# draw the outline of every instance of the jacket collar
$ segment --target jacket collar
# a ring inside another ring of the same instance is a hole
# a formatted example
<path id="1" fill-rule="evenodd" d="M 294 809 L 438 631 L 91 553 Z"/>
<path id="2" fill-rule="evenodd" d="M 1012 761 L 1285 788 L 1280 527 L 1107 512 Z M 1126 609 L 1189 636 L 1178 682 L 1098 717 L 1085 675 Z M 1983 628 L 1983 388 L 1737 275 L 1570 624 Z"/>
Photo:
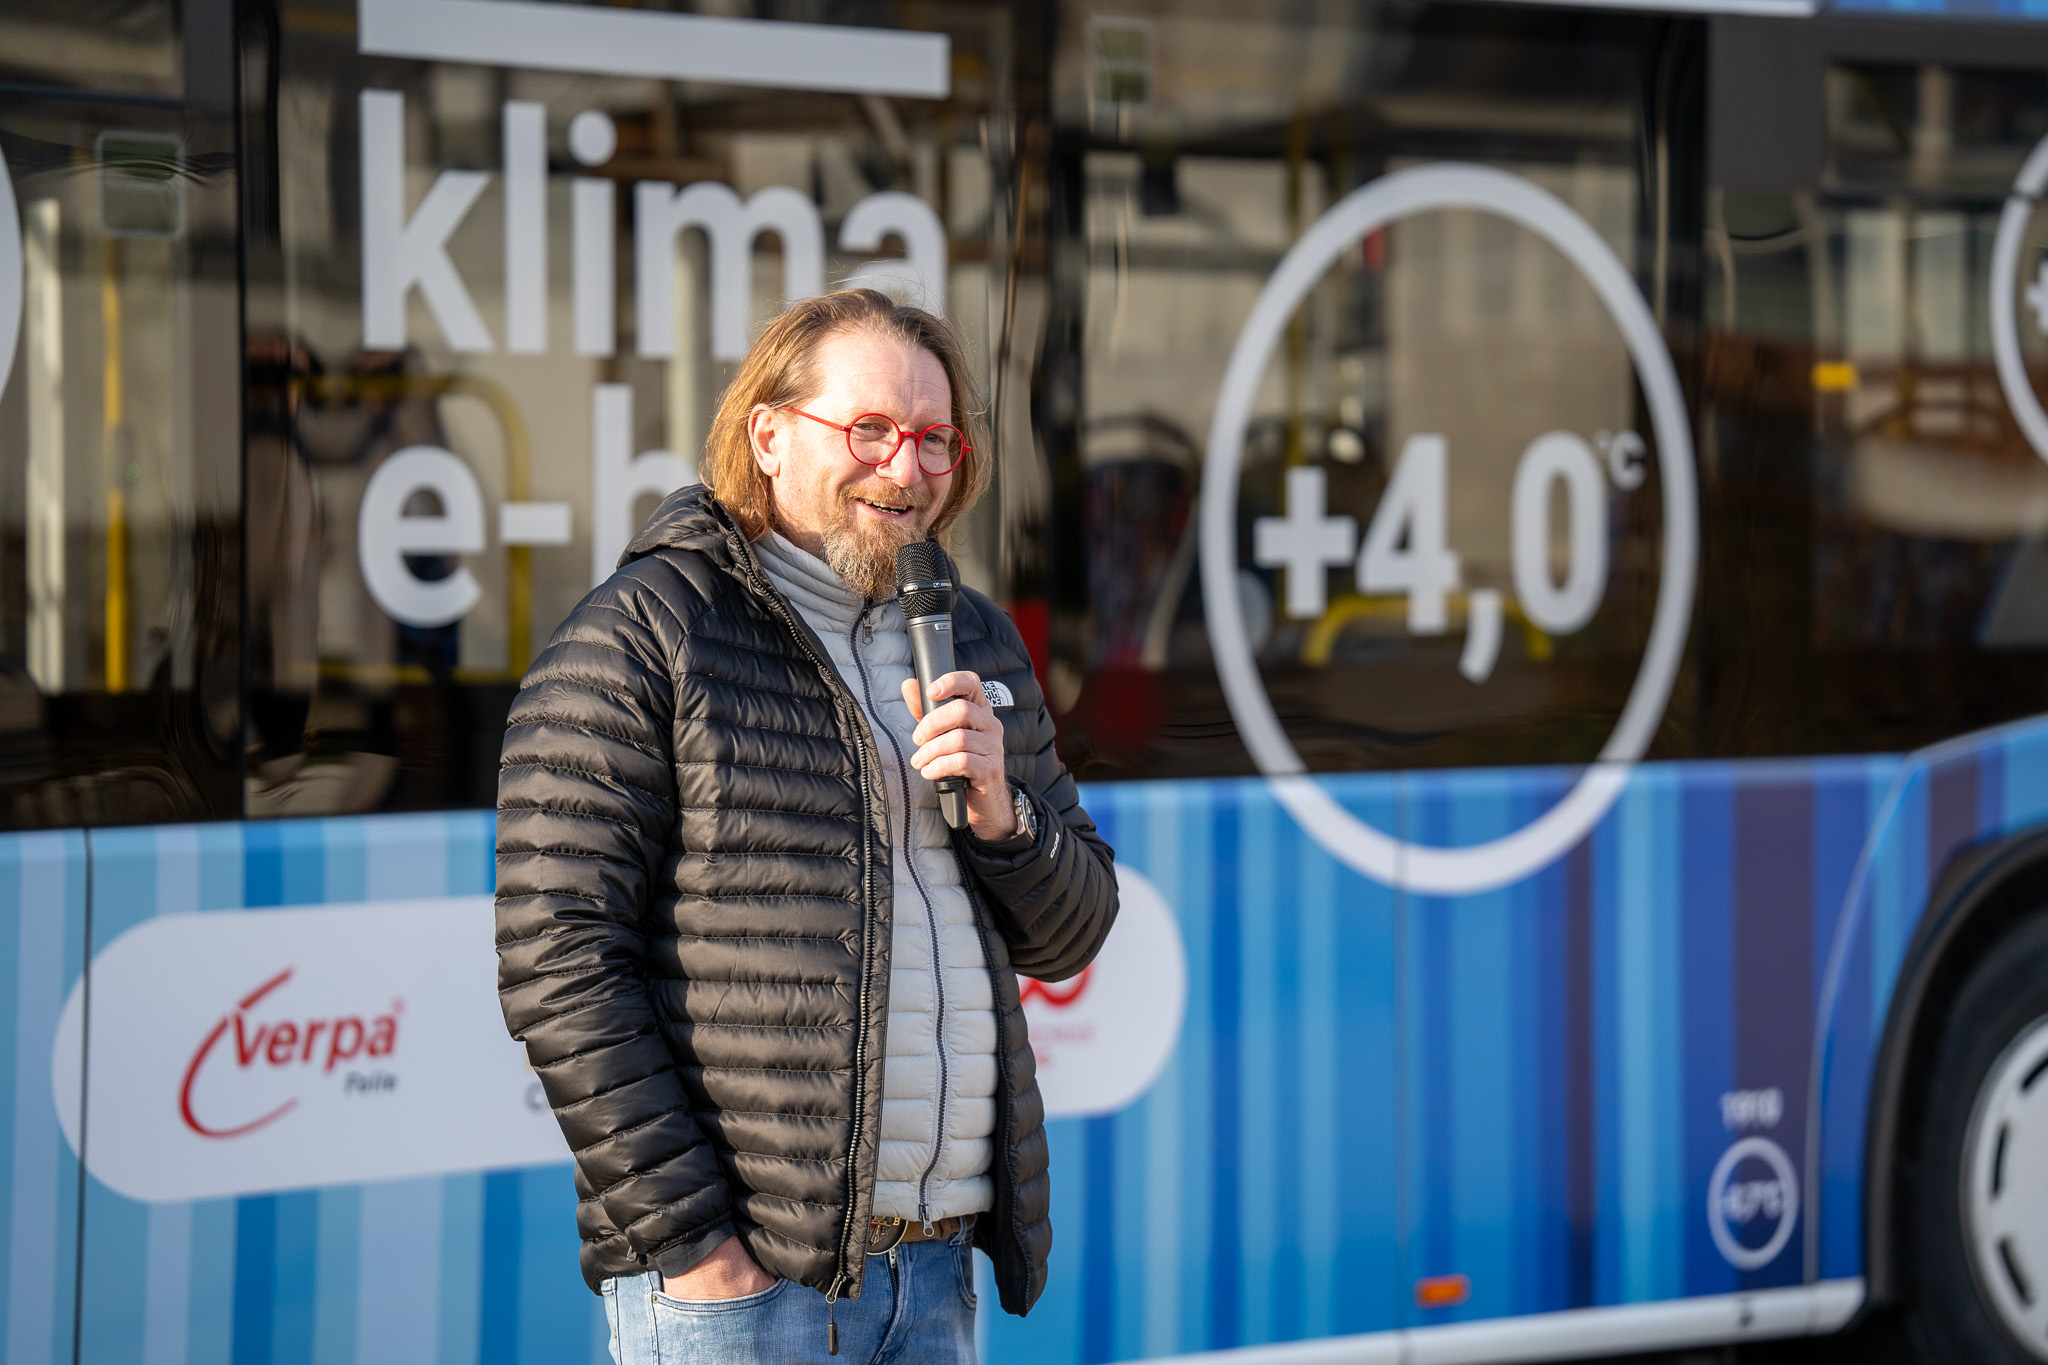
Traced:
<path id="1" fill-rule="evenodd" d="M 772 531 L 750 547 L 774 585 L 816 623 L 821 620 L 841 632 L 851 628 L 873 604 L 846 585 L 827 562 L 793 544 L 777 532 Z"/>
<path id="2" fill-rule="evenodd" d="M 744 534 L 730 513 L 704 484 L 690 484 L 668 495 L 627 546 L 618 563 L 617 568 L 667 547 L 700 554 L 728 571 L 744 575 L 749 567 L 738 558 L 741 553 L 751 557 Z"/>
<path id="3" fill-rule="evenodd" d="M 619 567 L 666 549 L 695 554 L 738 581 L 756 600 L 770 602 L 787 615 L 788 623 L 801 640 L 808 641 L 831 685 L 844 687 L 829 662 L 831 656 L 811 624 L 771 580 L 752 544 L 728 509 L 701 483 L 676 490 L 665 498 L 621 555 Z"/>

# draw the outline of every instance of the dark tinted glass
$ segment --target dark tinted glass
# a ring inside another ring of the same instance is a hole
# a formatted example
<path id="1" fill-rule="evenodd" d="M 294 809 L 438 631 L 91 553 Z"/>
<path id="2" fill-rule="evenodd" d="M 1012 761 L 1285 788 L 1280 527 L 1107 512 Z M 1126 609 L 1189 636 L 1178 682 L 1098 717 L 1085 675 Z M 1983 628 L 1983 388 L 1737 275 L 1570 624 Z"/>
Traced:
<path id="1" fill-rule="evenodd" d="M 661 494 L 692 480 L 713 411 L 749 336 L 791 295 L 859 281 L 912 297 L 933 289 L 984 361 L 994 357 L 1004 284 L 995 167 L 1015 129 L 999 115 L 1009 79 L 1009 11 L 967 3 L 920 6 L 909 23 L 950 36 L 944 96 L 865 95 L 539 71 L 362 53 L 353 0 L 283 7 L 275 34 L 250 30 L 250 366 L 251 634 L 249 815 L 489 805 L 507 708 L 519 677 L 561 619 L 605 575 Z M 432 203 L 453 214 L 451 229 L 422 248 L 443 277 L 436 293 L 414 283 L 397 235 Z M 852 26 L 895 28 L 907 22 L 899 6 L 854 3 L 815 17 Z M 703 6 L 725 17 L 789 18 L 777 6 Z M 968 580 L 993 588 L 990 554 L 962 555 Z M 685 18 L 690 6 L 646 5 Z"/>
<path id="2" fill-rule="evenodd" d="M 1094 777 L 1250 772 L 1244 697 L 1225 697 L 1218 616 L 1234 617 L 1252 694 L 1292 759 L 1314 770 L 1590 760 L 1602 750 L 1638 677 L 1662 583 L 1667 489 L 1641 379 L 1618 320 L 1588 279 L 1588 252 L 1650 299 L 1679 301 L 1690 253 L 1679 254 L 1699 162 L 1695 75 L 1703 30 L 1682 24 L 1494 8 L 1335 6 L 1310 19 L 1197 2 L 1137 22 L 1062 10 L 1046 176 L 1046 323 L 1034 401 L 1044 461 L 1038 505 L 1013 494 L 1002 509 L 1011 525 L 1039 529 L 1012 542 L 1021 621 L 1045 623 L 1049 681 L 1068 762 Z M 1345 196 L 1410 174 L 1471 179 L 1486 166 L 1478 196 L 1397 205 L 1367 228 L 1346 225 Z M 1232 356 L 1275 307 L 1274 332 L 1252 357 L 1242 418 L 1217 425 Z M 1300 290 L 1260 304 L 1291 247 L 1336 232 Z M 1201 507 L 1219 496 L 1235 506 L 1205 537 Z M 1576 257 L 1540 228 L 1562 223 L 1577 235 Z M 1238 455 L 1235 475 L 1218 474 L 1218 440 Z"/>
<path id="3" fill-rule="evenodd" d="M 17 96 L 0 101 L 0 141 L 13 198 L 0 218 L 0 270 L 19 271 L 21 313 L 0 319 L 0 446 L 0 822 L 14 828 L 232 816 L 240 811 L 240 428 L 235 186 L 230 123 L 137 104 L 45 103 Z"/>
<path id="4" fill-rule="evenodd" d="M 1963 30 L 1905 57 L 1903 36 L 1851 24 L 1826 30 L 1811 59 L 1820 83 L 1823 139 L 1810 178 L 1760 185 L 1744 165 L 1730 166 L 1734 187 L 1709 189 L 1701 430 L 1708 468 L 1709 590 L 1695 643 L 1700 661 L 1699 750 L 1733 754 L 1887 750 L 1912 747 L 2048 709 L 2048 451 L 2031 443 L 2018 418 L 2020 394 L 2038 405 L 2047 353 L 2034 288 L 2048 235 L 2034 212 L 2015 219 L 2014 269 L 2000 281 L 1993 268 L 2002 207 L 2027 156 L 2048 132 L 2048 87 L 2032 32 Z M 2002 383 L 1994 358 L 2001 331 L 2023 372 L 2014 386 Z"/>
<path id="5" fill-rule="evenodd" d="M 1794 26 L 1500 6 L 1340 6 L 1278 14 L 1197 0 L 1121 18 L 1084 7 L 925 6 L 914 21 L 952 41 L 945 95 L 873 97 L 528 71 L 364 54 L 351 2 L 242 12 L 244 195 L 234 187 L 222 75 L 162 6 L 10 11 L 16 33 L 92 28 L 92 45 L 8 44 L 0 132 L 21 223 L 22 316 L 0 412 L 0 708 L 0 798 L 15 825 L 488 804 L 505 707 L 521 669 L 665 490 L 687 479 L 744 338 L 794 289 L 862 281 L 911 297 L 938 281 L 983 370 L 996 485 L 957 539 L 963 577 L 1010 607 L 1042 669 L 1069 763 L 1093 779 L 1317 769 L 1586 762 L 1615 748 L 1669 757 L 1898 750 L 2048 707 L 2048 411 L 2027 431 L 2048 390 L 2048 230 L 2024 213 L 1999 241 L 2008 193 L 2048 126 L 2048 39 L 2024 26 L 1899 27 L 1826 15 Z M 1328 227 L 1350 194 L 1461 165 L 1518 188 L 1395 208 L 1356 231 Z M 1341 237 L 1291 293 L 1238 382 L 1229 371 L 1288 252 L 1332 230 Z M 446 237 L 395 257 L 391 245 L 432 201 L 452 215 Z M 1652 400 L 1651 352 L 1663 354 L 1684 412 L 1675 427 Z M 1698 518 L 1689 589 L 1672 576 L 1689 492 Z M 1641 326 L 1596 286 L 1595 256 L 1628 286 Z M 894 7 L 849 5 L 831 21 L 894 28 Z M 586 247 L 610 265 L 575 286 Z M 1242 420 L 1215 422 L 1234 383 Z M 250 285 L 237 319 L 236 251 Z M 1682 628 L 1658 648 L 1660 610 Z"/>
<path id="6" fill-rule="evenodd" d="M 88 90 L 170 96 L 180 95 L 185 84 L 178 7 L 172 0 L 10 0 L 0 18 L 0 79 L 15 83 L 76 87 Z M 226 11 L 216 0 L 192 0 L 186 8 Z"/>
<path id="7" fill-rule="evenodd" d="M 1004 470 L 1019 621 L 1040 626 L 1067 760 L 1090 777 L 1366 768 L 1896 750 L 2048 709 L 2048 415 L 2031 442 L 1994 363 L 2001 298 L 2023 391 L 2048 394 L 2048 229 L 2022 216 L 2007 278 L 1993 272 L 1999 220 L 2017 173 L 2048 130 L 2043 38 L 2030 28 L 1885 25 L 1823 17 L 1796 25 L 1536 14 L 1516 9 L 1324 10 L 1311 22 L 1198 3 L 1136 21 L 1063 11 L 1044 195 L 1046 320 L 1032 401 L 1044 458 L 1037 483 Z M 1644 365 L 1582 260 L 1496 203 L 1402 211 L 1326 253 L 1260 354 L 1243 421 L 1219 433 L 1218 392 L 1286 251 L 1327 228 L 1346 193 L 1451 162 L 1480 164 L 1547 193 L 1609 250 L 1649 312 L 1682 394 L 1689 460 L 1662 436 Z M 1655 620 L 1673 581 L 1673 511 L 1680 484 L 1698 498 L 1697 580 L 1683 602 L 1684 644 L 1646 732 L 1623 724 L 1657 658 Z M 1219 612 L 1241 622 L 1245 681 L 1231 697 Z M 1220 495 L 1235 508 L 1214 547 L 1199 514 Z M 1228 486 L 1216 485 L 1218 435 L 1240 458 Z"/>

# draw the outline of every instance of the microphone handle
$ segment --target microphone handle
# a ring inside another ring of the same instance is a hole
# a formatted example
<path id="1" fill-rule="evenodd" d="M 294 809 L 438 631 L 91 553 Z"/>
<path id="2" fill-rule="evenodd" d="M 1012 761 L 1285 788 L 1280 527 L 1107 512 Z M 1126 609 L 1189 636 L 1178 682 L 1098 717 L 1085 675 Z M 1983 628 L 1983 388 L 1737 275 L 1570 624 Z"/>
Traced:
<path id="1" fill-rule="evenodd" d="M 905 623 L 911 645 L 920 698 L 925 714 L 931 711 L 930 687 L 937 679 L 954 670 L 954 661 L 950 615 L 913 618 Z M 966 781 L 958 777 L 946 777 L 935 782 L 942 817 L 950 828 L 957 830 L 967 828 Z"/>

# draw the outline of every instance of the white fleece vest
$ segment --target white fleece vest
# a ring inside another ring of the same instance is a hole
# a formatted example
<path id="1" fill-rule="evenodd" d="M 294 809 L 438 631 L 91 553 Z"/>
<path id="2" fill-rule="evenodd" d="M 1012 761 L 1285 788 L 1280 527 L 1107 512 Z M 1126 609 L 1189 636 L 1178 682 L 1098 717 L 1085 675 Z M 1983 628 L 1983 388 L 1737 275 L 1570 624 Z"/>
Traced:
<path id="1" fill-rule="evenodd" d="M 902 695 L 902 683 L 914 675 L 909 639 L 893 598 L 869 608 L 825 563 L 773 532 L 753 545 L 764 570 L 822 640 L 844 682 L 863 706 L 884 771 L 893 871 L 893 933 L 879 1158 L 873 1204 L 875 1215 L 934 1220 L 992 1208 L 990 1169 L 995 1112 L 997 1030 L 989 972 L 947 828 L 938 811 L 935 787 L 909 766 L 914 722 Z"/>

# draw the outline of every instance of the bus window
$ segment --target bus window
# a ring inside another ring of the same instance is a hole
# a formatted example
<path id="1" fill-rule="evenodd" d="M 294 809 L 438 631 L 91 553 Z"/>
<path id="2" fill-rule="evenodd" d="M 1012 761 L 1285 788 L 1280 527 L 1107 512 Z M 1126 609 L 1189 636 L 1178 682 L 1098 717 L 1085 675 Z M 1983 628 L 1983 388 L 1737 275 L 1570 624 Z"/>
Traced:
<path id="1" fill-rule="evenodd" d="M 234 815 L 239 810 L 240 454 L 236 201 L 228 121 L 186 117 L 156 105 L 14 98 L 0 112 L 0 145 L 12 194 L 0 230 L 11 234 L 17 219 L 21 299 L 18 328 L 0 333 L 13 362 L 0 403 L 0 766 L 0 820 L 12 828 L 177 820 Z"/>
<path id="2" fill-rule="evenodd" d="M 1050 602 L 1050 687 L 1068 763 L 1099 778 L 1585 761 L 1600 753 L 1638 677 L 1663 579 L 1664 457 L 1625 332 L 1588 273 L 1587 255 L 1663 308 L 1688 199 L 1671 193 L 1673 167 L 1696 163 L 1680 90 L 1644 86 L 1663 48 L 1698 36 L 1637 21 L 1504 11 L 1350 9 L 1330 22 L 1277 19 L 1228 5 L 1187 4 L 1124 29 L 1072 6 L 1062 25 L 1049 188 L 1049 349 L 1036 410 L 1052 419 L 1041 437 L 1055 499 L 1041 559 L 1018 567 L 1017 595 Z M 1217 416 L 1237 353 L 1278 308 L 1251 364 L 1245 409 L 1226 423 Z M 1345 216 L 1402 179 L 1427 191 L 1361 226 Z M 1300 289 L 1279 297 L 1289 252 L 1329 239 Z M 1245 691 L 1270 719 L 1266 753 L 1255 753 Z M 1221 496 L 1234 511 L 1205 534 L 1200 509 Z M 1661 174 L 1642 152 L 1653 133 L 1669 162 Z M 1221 643 L 1223 615 L 1243 644 Z"/>
<path id="3" fill-rule="evenodd" d="M 2021 428 L 1994 364 L 1993 258 L 2002 205 L 2028 155 L 2048 130 L 2048 82 L 2036 71 L 2000 69 L 1987 49 L 1976 64 L 1833 59 L 1823 71 L 1824 147 L 1813 181 L 1778 192 L 1709 190 L 1705 438 L 1708 442 L 1709 600 L 1701 624 L 1701 740 L 1709 752 L 1735 754 L 1902 750 L 2033 714 L 2048 706 L 2048 465 Z M 2047 355 L 2031 275 L 2013 281 L 2017 347 L 2031 368 Z M 2037 262 L 2044 234 L 2030 226 L 2019 259 Z"/>
<path id="4" fill-rule="evenodd" d="M 176 96 L 184 92 L 183 46 L 178 29 L 178 7 L 170 0 L 10 0 L 5 16 L 0 16 L 0 78 L 20 84 L 69 87 L 125 94 Z"/>
<path id="5" fill-rule="evenodd" d="M 868 283 L 950 312 L 984 363 L 995 361 L 1005 282 L 994 236 L 1015 217 L 999 203 L 994 159 L 1013 154 L 1014 127 L 991 116 L 1005 87 L 1008 13 L 963 7 L 933 11 L 952 41 L 947 95 L 850 94 L 535 71 L 363 55 L 351 7 L 284 7 L 275 35 L 257 34 L 250 61 L 276 63 L 276 106 L 251 82 L 250 340 L 251 660 L 247 813 L 256 816 L 490 805 L 507 709 L 524 669 L 578 600 L 612 571 L 629 538 L 666 492 L 692 481 L 712 411 L 750 336 L 784 298 Z M 961 537 L 966 580 L 994 588 L 992 521 Z M 837 22 L 894 24 L 894 8 L 871 4 Z M 256 183 L 276 185 L 266 208 Z"/>

